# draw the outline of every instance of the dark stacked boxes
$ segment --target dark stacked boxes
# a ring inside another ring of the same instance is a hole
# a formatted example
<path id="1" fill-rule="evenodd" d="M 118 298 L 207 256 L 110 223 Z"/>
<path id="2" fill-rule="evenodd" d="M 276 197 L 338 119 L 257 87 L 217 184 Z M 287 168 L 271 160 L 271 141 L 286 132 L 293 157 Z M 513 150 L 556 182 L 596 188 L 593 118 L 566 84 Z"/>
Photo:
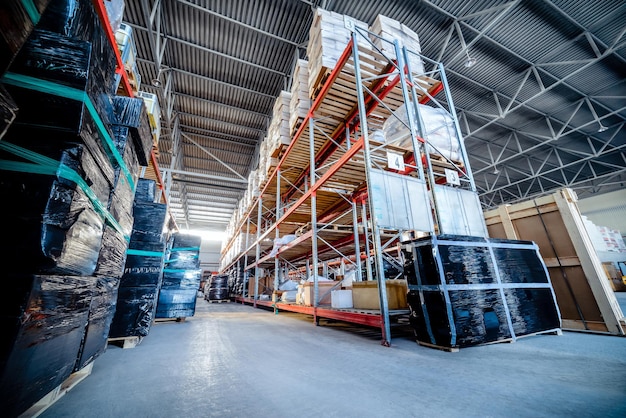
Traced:
<path id="1" fill-rule="evenodd" d="M 166 239 L 165 223 L 167 212 L 167 205 L 154 202 L 154 195 L 150 196 L 145 190 L 155 190 L 154 180 L 139 179 L 133 206 L 133 213 L 134 221 L 123 273 L 120 283 L 116 309 L 109 334 L 109 338 L 142 337 L 148 335 L 155 314 L 159 291 L 162 282 Z"/>
<path id="2" fill-rule="evenodd" d="M 134 150 L 114 140 L 110 123 L 115 121 L 111 99 L 115 69 L 114 52 L 104 35 L 91 1 L 51 0 L 37 27 L 22 46 L 1 80 L 20 111 L 0 142 L 0 191 L 7 200 L 0 213 L 19 234 L 0 243 L 0 251 L 7 260 L 17 260 L 4 265 L 5 279 L 0 319 L 4 336 L 0 357 L 1 410 L 8 416 L 19 415 L 69 377 L 71 372 L 87 365 L 105 349 L 109 325 L 115 309 L 116 294 L 132 226 L 132 201 L 139 168 Z"/>
<path id="3" fill-rule="evenodd" d="M 18 109 L 13 99 L 0 82 L 0 139 L 2 139 L 7 130 L 14 120 L 17 114 Z"/>
<path id="4" fill-rule="evenodd" d="M 36 402 L 58 386 L 72 373 L 81 342 L 88 316 L 93 283 L 91 278 L 75 276 L 33 275 L 22 274 L 4 280 L 0 306 L 0 331 L 3 335 L 0 351 L 0 390 L 2 394 L 0 398 L 0 407 L 3 416 L 11 417 L 20 415 Z"/>
<path id="5" fill-rule="evenodd" d="M 201 237 L 192 235 L 178 233 L 173 235 L 172 246 L 168 258 L 165 262 L 165 268 L 163 272 L 163 281 L 159 295 L 156 318 L 182 318 L 194 316 L 198 290 L 202 272 L 199 257 L 201 241 Z"/>
<path id="6" fill-rule="evenodd" d="M 3 0 L 0 3 L 0 76 L 5 72 L 40 19 L 41 15 L 45 10 L 49 0 L 34 0 L 30 1 L 18 0 Z"/>
<path id="7" fill-rule="evenodd" d="M 144 101 L 140 98 L 133 98 L 121 96 L 116 96 L 113 101 L 114 111 L 117 117 L 117 125 L 116 135 L 122 137 L 131 137 L 134 143 L 139 163 L 144 166 L 148 166 L 153 142 L 152 133 Z"/>
<path id="8" fill-rule="evenodd" d="M 410 319 L 418 342 L 448 348 L 464 347 L 504 340 L 514 340 L 519 337 L 542 332 L 557 331 L 560 327 L 560 316 L 547 271 L 534 242 L 501 240 L 461 236 L 440 236 L 417 240 L 404 245 L 405 265 L 405 276 L 409 287 L 408 300 L 411 312 Z"/>
<path id="9" fill-rule="evenodd" d="M 225 274 L 223 275 L 212 275 L 210 281 L 209 288 L 208 301 L 214 301 L 225 300 L 229 298 L 229 288 L 228 286 L 229 276 Z"/>

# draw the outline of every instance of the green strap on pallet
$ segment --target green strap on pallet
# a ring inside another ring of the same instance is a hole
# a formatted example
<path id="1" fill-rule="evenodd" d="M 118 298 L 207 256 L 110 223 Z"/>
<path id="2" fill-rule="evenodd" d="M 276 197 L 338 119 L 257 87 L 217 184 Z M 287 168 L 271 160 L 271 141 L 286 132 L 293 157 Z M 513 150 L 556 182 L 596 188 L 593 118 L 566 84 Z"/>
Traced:
<path id="1" fill-rule="evenodd" d="M 123 172 L 134 193 L 136 186 L 134 181 L 112 139 L 90 98 L 85 91 L 69 87 L 56 83 L 24 75 L 7 72 L 0 81 L 4 83 L 27 89 L 33 90 L 66 98 L 82 102 L 86 106 L 100 133 L 110 155 Z"/>
<path id="2" fill-rule="evenodd" d="M 0 170 L 57 176 L 73 182 L 82 190 L 92 203 L 95 210 L 99 215 L 115 229 L 122 234 L 127 243 L 131 238 L 124 234 L 122 228 L 85 181 L 75 170 L 53 159 L 5 141 L 0 141 L 0 150 L 6 151 L 32 162 L 22 162 L 6 160 L 0 160 Z"/>
<path id="3" fill-rule="evenodd" d="M 163 257 L 163 252 L 147 251 L 144 250 L 128 249 L 126 253 L 128 255 L 144 256 L 149 257 Z"/>
<path id="4" fill-rule="evenodd" d="M 171 249 L 171 252 L 182 251 L 199 251 L 200 249 L 200 247 L 177 247 Z"/>
<path id="5" fill-rule="evenodd" d="M 40 14 L 38 10 L 32 0 L 21 0 L 23 6 L 34 26 L 39 22 L 40 18 Z"/>
<path id="6" fill-rule="evenodd" d="M 195 273 L 199 274 L 201 270 L 197 269 L 168 269 L 166 268 L 162 270 L 165 273 L 185 273 L 190 272 L 193 274 Z"/>

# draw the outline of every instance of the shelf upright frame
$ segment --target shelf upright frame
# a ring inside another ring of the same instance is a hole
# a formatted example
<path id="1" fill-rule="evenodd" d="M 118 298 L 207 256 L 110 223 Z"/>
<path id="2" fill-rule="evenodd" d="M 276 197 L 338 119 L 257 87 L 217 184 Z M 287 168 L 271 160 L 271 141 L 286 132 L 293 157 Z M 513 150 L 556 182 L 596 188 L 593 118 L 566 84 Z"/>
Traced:
<path id="1" fill-rule="evenodd" d="M 389 312 L 386 288 L 383 265 L 380 231 L 376 219 L 374 200 L 373 194 L 368 192 L 368 197 L 373 244 L 375 259 L 376 276 L 380 304 L 382 337 L 381 344 L 387 347 L 391 345 L 391 336 L 389 320 Z M 363 150 L 364 156 L 366 181 L 368 185 L 371 184 L 371 172 L 372 166 L 368 133 L 367 111 L 365 105 L 365 100 L 363 92 L 363 83 L 360 68 L 360 63 L 358 47 L 358 36 L 357 29 L 353 27 L 352 31 L 354 67 L 357 91 L 357 100 L 359 112 L 361 135 L 364 143 Z"/>
<path id="2" fill-rule="evenodd" d="M 314 288 L 313 296 L 314 318 L 315 323 L 317 324 L 316 310 L 319 304 L 318 271 L 318 248 L 317 237 L 318 233 L 317 224 L 317 219 L 316 192 L 314 189 L 311 194 L 311 206 L 312 244 L 311 266 Z M 309 176 L 311 189 L 315 185 L 316 181 L 315 150 L 315 136 L 314 132 L 315 126 L 315 121 L 313 117 L 309 117 L 309 141 L 310 171 Z"/>
<path id="3" fill-rule="evenodd" d="M 260 239 L 261 233 L 262 211 L 263 208 L 262 203 L 262 194 L 258 198 L 257 221 L 257 228 L 256 247 L 255 270 L 254 297 L 254 306 L 256 309 L 257 305 L 259 287 L 259 282 L 260 268 L 258 264 L 260 257 Z"/>

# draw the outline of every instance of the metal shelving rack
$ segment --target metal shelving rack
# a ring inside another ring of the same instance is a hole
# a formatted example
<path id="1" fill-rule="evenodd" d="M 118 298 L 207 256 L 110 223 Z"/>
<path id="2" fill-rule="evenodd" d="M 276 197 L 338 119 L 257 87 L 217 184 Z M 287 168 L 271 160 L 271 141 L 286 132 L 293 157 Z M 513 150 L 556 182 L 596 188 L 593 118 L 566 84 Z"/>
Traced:
<path id="1" fill-rule="evenodd" d="M 346 27 L 352 31 L 352 37 L 334 68 L 326 71 L 326 80 L 322 83 L 306 117 L 252 205 L 244 214 L 231 239 L 224 248 L 221 271 L 244 267 L 246 272 L 254 272 L 254 295 L 246 295 L 247 282 L 237 301 L 313 315 L 316 324 L 321 317 L 380 327 L 383 345 L 390 345 L 390 318 L 397 314 L 388 309 L 383 263 L 383 258 L 402 267 L 402 261 L 393 258 L 402 234 L 430 234 L 453 233 L 455 226 L 442 221 L 446 208 L 452 203 L 470 208 L 475 205 L 479 213 L 478 227 L 486 235 L 477 195 L 443 66 L 401 46 L 399 41 L 384 39 L 355 26 L 346 18 Z M 315 273 L 313 306 L 308 306 L 259 300 L 259 281 L 262 269 L 274 270 L 274 289 L 289 271 L 308 276 L 322 268 L 326 273 L 331 263 L 356 269 L 358 278 L 365 270 L 367 279 L 377 281 L 381 311 L 367 313 L 318 306 L 321 298 Z M 419 105 L 427 102 L 445 111 L 452 121 L 458 147 L 458 159 L 453 159 L 428 141 Z M 402 122 L 406 129 L 405 135 L 398 138 L 383 140 L 374 132 L 382 129 L 386 119 L 399 117 L 398 109 L 404 105 L 414 116 Z M 272 238 L 279 238 L 288 234 L 297 234 L 297 238 L 271 254 Z M 241 253 L 229 257 L 238 234 L 245 232 L 246 242 Z M 411 67 L 418 57 L 433 69 L 417 73 Z M 394 197 L 393 209 L 387 202 Z"/>

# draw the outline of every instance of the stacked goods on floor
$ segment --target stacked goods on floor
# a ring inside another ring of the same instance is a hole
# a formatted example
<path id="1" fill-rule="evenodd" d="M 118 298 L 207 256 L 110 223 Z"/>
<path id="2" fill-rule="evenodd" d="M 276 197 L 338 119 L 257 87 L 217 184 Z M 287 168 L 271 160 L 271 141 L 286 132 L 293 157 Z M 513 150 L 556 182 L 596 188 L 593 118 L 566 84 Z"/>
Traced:
<path id="1" fill-rule="evenodd" d="M 113 108 L 115 62 L 113 46 L 107 42 L 99 19 L 90 0 L 51 0 L 37 25 L 13 60 L 2 81 L 20 110 L 0 143 L 1 192 L 8 202 L 2 206 L 2 217 L 10 220 L 19 234 L 0 243 L 0 251 L 8 260 L 26 260 L 5 265 L 6 286 L 2 306 L 2 329 L 5 336 L 0 351 L 0 390 L 3 394 L 0 405 L 3 412 L 11 416 L 21 414 L 68 379 L 73 372 L 83 369 L 105 350 L 109 324 L 115 308 L 115 294 L 126 252 L 132 221 L 131 208 L 139 167 L 133 144 L 117 141 L 113 132 L 116 117 Z"/>
<path id="2" fill-rule="evenodd" d="M 195 312 L 196 301 L 202 273 L 199 257 L 201 241 L 200 236 L 177 233 L 172 235 L 172 245 L 168 253 L 163 272 L 163 282 L 159 294 L 156 314 L 156 318 L 179 318 L 192 317 Z"/>
<path id="3" fill-rule="evenodd" d="M 148 334 L 155 315 L 159 292 L 162 282 L 166 244 L 168 240 L 168 232 L 166 227 L 167 205 L 154 202 L 157 195 L 156 182 L 146 179 L 139 179 L 138 185 L 133 204 L 133 212 L 134 220 L 123 274 L 120 282 L 116 309 L 109 335 L 110 340 L 133 337 L 144 337 Z"/>
<path id="4" fill-rule="evenodd" d="M 210 301 L 220 301 L 229 299 L 229 295 L 228 282 L 229 276 L 224 274 L 220 275 L 212 275 L 210 281 L 208 290 L 208 294 L 205 294 L 205 298 Z"/>
<path id="5" fill-rule="evenodd" d="M 546 264 L 552 281 L 563 320 L 563 328 L 580 331 L 609 333 L 615 335 L 626 335 L 626 328 L 622 322 L 624 316 L 587 230 L 583 219 L 578 208 L 576 194 L 570 189 L 562 189 L 550 195 L 520 203 L 502 206 L 484 213 L 490 237 L 531 240 L 537 243 L 542 257 Z"/>
<path id="6" fill-rule="evenodd" d="M 302 122 L 306 117 L 310 107 L 310 103 L 308 89 L 308 61 L 301 59 L 297 59 L 292 78 L 291 97 L 289 104 L 289 123 L 290 133 L 293 137 Z"/>
<path id="7" fill-rule="evenodd" d="M 405 271 L 409 290 L 407 299 L 411 309 L 410 322 L 414 329 L 417 340 L 421 344 L 447 348 L 458 348 L 505 340 L 514 340 L 519 337 L 544 332 L 560 332 L 560 316 L 550 279 L 536 244 L 528 241 L 502 240 L 463 236 L 434 236 L 413 241 L 404 245 Z"/>

